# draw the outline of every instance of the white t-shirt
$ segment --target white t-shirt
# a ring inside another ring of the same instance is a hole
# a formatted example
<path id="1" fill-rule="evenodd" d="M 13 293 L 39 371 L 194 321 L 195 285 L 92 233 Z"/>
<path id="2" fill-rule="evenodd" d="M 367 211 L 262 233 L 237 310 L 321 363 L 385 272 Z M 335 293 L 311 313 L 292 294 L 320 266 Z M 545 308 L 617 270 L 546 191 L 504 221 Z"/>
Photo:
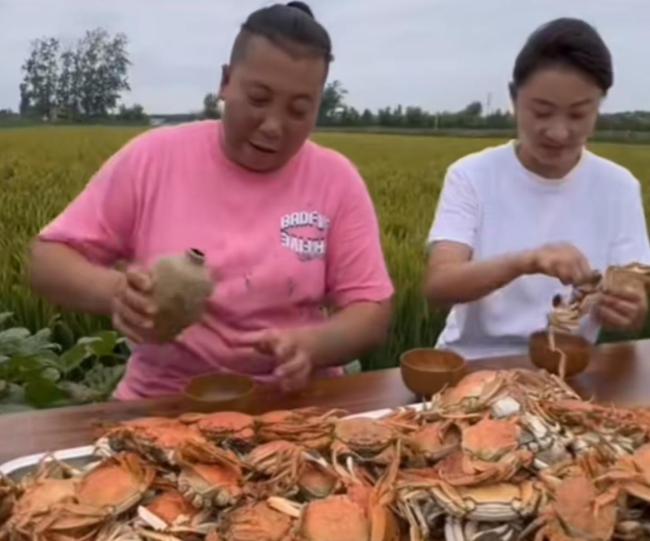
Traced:
<path id="1" fill-rule="evenodd" d="M 650 264 L 650 250 L 639 182 L 627 169 L 585 150 L 578 164 L 563 179 L 545 179 L 526 169 L 516 156 L 514 140 L 505 144 L 466 156 L 451 165 L 448 171 L 428 239 L 428 243 L 443 240 L 463 243 L 473 248 L 473 260 L 483 260 L 512 252 L 535 248 L 547 243 L 562 242 L 572 243 L 585 254 L 593 268 L 603 272 L 608 265 L 638 262 Z M 545 327 L 555 293 L 566 295 L 571 291 L 557 279 L 541 275 L 523 276 L 477 301 L 453 306 L 436 346 L 455 350 L 467 359 L 527 353 L 529 334 Z M 600 329 L 593 318 L 587 316 L 580 331 L 593 342 L 597 339 Z"/>

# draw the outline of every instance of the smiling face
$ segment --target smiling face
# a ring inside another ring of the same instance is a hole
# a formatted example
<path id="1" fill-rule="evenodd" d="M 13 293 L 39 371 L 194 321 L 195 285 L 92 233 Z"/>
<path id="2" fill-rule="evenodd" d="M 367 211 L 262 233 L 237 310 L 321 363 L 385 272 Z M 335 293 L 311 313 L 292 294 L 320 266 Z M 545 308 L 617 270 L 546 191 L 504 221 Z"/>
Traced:
<path id="1" fill-rule="evenodd" d="M 277 46 L 263 36 L 252 35 L 248 38 L 245 51 L 233 66 L 225 68 L 220 95 L 225 103 L 223 121 L 225 136 L 225 152 L 230 159 L 244 168 L 259 172 L 270 172 L 283 166 L 296 154 L 308 137 L 315 124 L 319 109 L 323 87 L 327 72 L 327 67 L 324 58 L 309 54 L 295 45 L 296 54 L 291 54 L 285 48 Z"/>
<path id="2" fill-rule="evenodd" d="M 559 66 L 553 66 L 540 69 L 533 73 L 517 91 L 514 101 L 519 141 L 519 156 L 526 167 L 539 174 L 551 178 L 559 178 L 568 173 L 575 165 L 579 159 L 582 149 L 594 130 L 603 93 L 600 87 L 588 77 L 575 69 Z"/>

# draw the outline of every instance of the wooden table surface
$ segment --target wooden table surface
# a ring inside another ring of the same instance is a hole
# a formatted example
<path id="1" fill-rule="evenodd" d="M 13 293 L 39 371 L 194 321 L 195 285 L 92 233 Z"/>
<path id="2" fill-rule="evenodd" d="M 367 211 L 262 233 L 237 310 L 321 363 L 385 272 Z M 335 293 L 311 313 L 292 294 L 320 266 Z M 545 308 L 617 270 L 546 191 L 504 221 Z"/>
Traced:
<path id="1" fill-rule="evenodd" d="M 113 402 L 24 413 L 0 415 L 0 463 L 20 456 L 91 444 L 94 438 L 97 422 L 115 421 L 142 416 L 160 415 L 173 416 L 195 408 L 180 396 L 160 399 L 125 402 Z M 403 385 L 399 368 L 364 373 L 332 380 L 315 381 L 309 388 L 297 394 L 287 395 L 265 391 L 257 393 L 246 411 L 257 413 L 274 409 L 286 409 L 311 405 L 332 408 L 342 408 L 354 413 L 404 405 L 417 402 L 417 398 Z M 586 371 L 570 380 L 570 384 L 584 397 L 624 405 L 650 405 L 650 340 L 597 346 L 592 362 Z M 468 370 L 486 369 L 534 368 L 525 356 L 472 361 Z"/>

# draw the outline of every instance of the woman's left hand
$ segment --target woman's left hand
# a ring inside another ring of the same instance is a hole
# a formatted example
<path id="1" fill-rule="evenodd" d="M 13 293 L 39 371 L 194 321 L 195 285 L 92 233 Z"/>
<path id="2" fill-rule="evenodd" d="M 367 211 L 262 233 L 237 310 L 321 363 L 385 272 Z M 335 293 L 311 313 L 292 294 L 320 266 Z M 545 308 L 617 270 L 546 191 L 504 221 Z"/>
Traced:
<path id="1" fill-rule="evenodd" d="M 314 368 L 313 355 L 305 333 L 300 330 L 290 329 L 277 329 L 262 332 L 255 338 L 255 346 L 258 351 L 273 356 L 276 362 L 273 376 L 277 377 L 281 389 L 286 392 L 298 391 L 307 386 Z"/>
<path id="2" fill-rule="evenodd" d="M 603 293 L 595 307 L 597 316 L 604 328 L 611 331 L 632 332 L 640 331 L 643 327 L 645 323 L 648 310 L 648 302 L 647 297 L 644 291 L 625 288 L 621 288 L 616 290 L 611 290 Z"/>

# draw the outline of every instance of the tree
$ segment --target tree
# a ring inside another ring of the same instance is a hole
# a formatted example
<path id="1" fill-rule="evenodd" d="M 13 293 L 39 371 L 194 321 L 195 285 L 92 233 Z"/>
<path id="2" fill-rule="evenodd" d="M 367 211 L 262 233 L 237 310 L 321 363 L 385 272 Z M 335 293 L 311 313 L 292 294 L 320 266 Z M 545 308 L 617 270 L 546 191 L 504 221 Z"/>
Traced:
<path id="1" fill-rule="evenodd" d="M 474 101 L 467 105 L 461 113 L 463 116 L 476 118 L 481 116 L 482 112 L 482 105 L 480 101 Z"/>
<path id="2" fill-rule="evenodd" d="M 318 124 L 331 124 L 339 110 L 345 105 L 344 101 L 344 97 L 347 93 L 347 91 L 337 79 L 332 82 L 327 84 L 323 92 L 319 111 Z"/>
<path id="3" fill-rule="evenodd" d="M 407 126 L 420 128 L 425 126 L 427 120 L 426 115 L 423 110 L 419 107 L 414 107 L 410 106 L 406 108 L 405 117 L 405 122 Z"/>
<path id="4" fill-rule="evenodd" d="M 373 114 L 370 110 L 366 108 L 363 112 L 361 116 L 361 123 L 364 125 L 369 126 L 374 124 L 375 123 L 375 119 Z"/>
<path id="5" fill-rule="evenodd" d="M 220 114 L 218 106 L 218 98 L 217 94 L 213 93 L 209 93 L 205 95 L 203 102 L 203 118 L 209 118 L 216 119 L 220 118 Z"/>
<path id="6" fill-rule="evenodd" d="M 22 67 L 24 74 L 20 87 L 21 102 L 20 109 L 22 114 L 32 114 L 49 119 L 54 118 L 56 103 L 56 90 L 58 75 L 57 55 L 60 43 L 54 38 L 45 38 L 32 41 L 30 54 Z"/>
<path id="7" fill-rule="evenodd" d="M 404 113 L 402 105 L 400 103 L 395 109 L 392 114 L 391 118 L 392 122 L 392 125 L 396 126 L 400 126 L 404 124 Z"/>
<path id="8" fill-rule="evenodd" d="M 54 38 L 45 38 L 34 41 L 29 55 L 22 67 L 24 75 L 19 87 L 20 93 L 20 115 L 32 114 L 52 119 L 59 114 L 68 118 L 85 117 L 104 117 L 114 111 L 117 106 L 123 91 L 130 90 L 127 74 L 130 63 L 127 51 L 127 40 L 126 35 L 119 33 L 112 37 L 105 29 L 99 28 L 87 32 L 83 38 L 77 42 L 76 48 L 67 48 L 59 55 L 59 42 Z"/>
<path id="9" fill-rule="evenodd" d="M 335 123 L 344 126 L 356 126 L 360 124 L 361 115 L 359 113 L 354 107 L 342 106 L 339 111 L 335 118 Z"/>
<path id="10" fill-rule="evenodd" d="M 120 33 L 111 38 L 107 31 L 102 28 L 98 28 L 87 32 L 83 39 L 79 42 L 77 47 L 79 90 L 78 99 L 82 113 L 87 117 L 104 117 L 115 108 L 123 90 L 130 90 L 127 74 L 130 63 L 126 49 L 127 39 L 125 35 Z"/>
<path id="11" fill-rule="evenodd" d="M 143 106 L 139 104 L 135 104 L 131 107 L 127 107 L 122 104 L 119 109 L 119 112 L 117 116 L 119 119 L 128 122 L 143 122 L 147 120 L 147 115 L 145 114 Z"/>
<path id="12" fill-rule="evenodd" d="M 58 82 L 56 90 L 56 99 L 58 107 L 59 116 L 65 117 L 72 120 L 80 115 L 80 90 L 81 84 L 80 77 L 80 73 L 78 69 L 79 59 L 77 54 L 71 49 L 68 49 L 61 54 L 60 63 L 60 70 Z"/>
<path id="13" fill-rule="evenodd" d="M 382 109 L 379 109 L 377 114 L 378 124 L 382 126 L 391 126 L 393 122 L 392 119 L 392 113 L 390 107 L 386 107 Z"/>

